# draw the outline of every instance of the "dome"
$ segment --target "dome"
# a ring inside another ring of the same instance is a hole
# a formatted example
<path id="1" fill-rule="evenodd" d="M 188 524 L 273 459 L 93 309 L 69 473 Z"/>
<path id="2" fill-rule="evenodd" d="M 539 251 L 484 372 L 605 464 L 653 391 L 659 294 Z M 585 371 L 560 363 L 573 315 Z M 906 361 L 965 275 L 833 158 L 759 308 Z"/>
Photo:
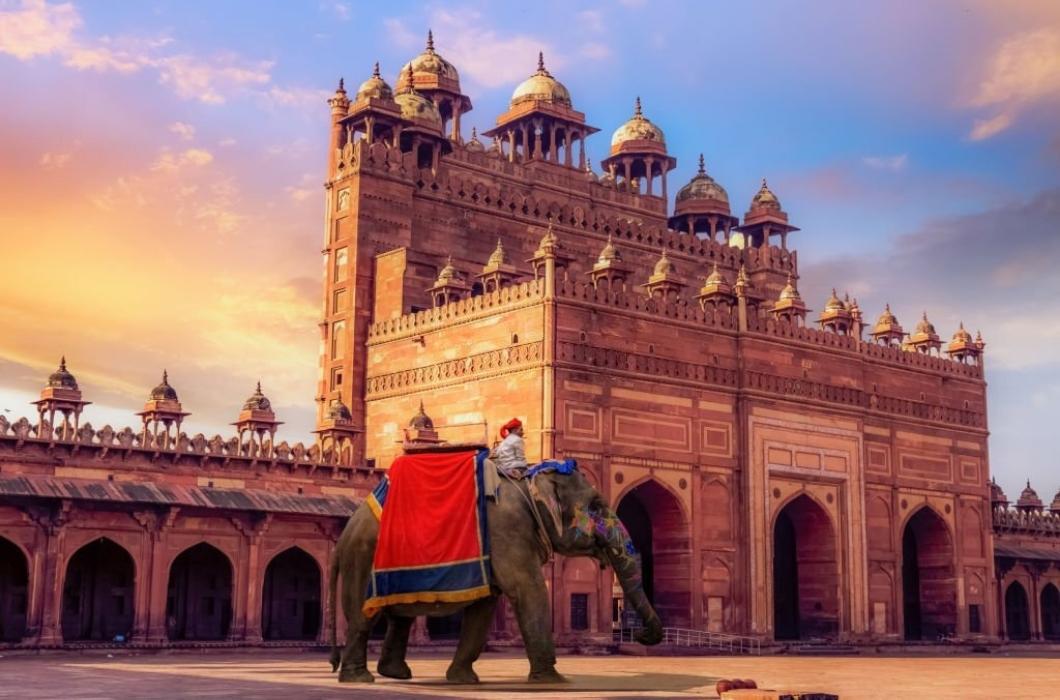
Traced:
<path id="1" fill-rule="evenodd" d="M 712 271 L 705 280 L 705 286 L 710 285 L 723 285 L 728 283 L 724 276 L 720 271 L 717 263 L 715 260 Z"/>
<path id="2" fill-rule="evenodd" d="M 994 505 L 1000 505 L 1005 506 L 1008 504 L 1008 500 L 1000 485 L 997 484 L 995 480 L 991 478 L 990 486 L 991 504 Z"/>
<path id="3" fill-rule="evenodd" d="M 78 385 L 75 377 L 66 369 L 65 356 L 62 356 L 60 363 L 59 368 L 49 376 L 47 385 L 48 387 L 78 390 Z"/>
<path id="4" fill-rule="evenodd" d="M 152 389 L 149 400 L 154 401 L 178 401 L 178 395 L 174 388 L 168 384 L 168 373 L 164 369 L 161 383 Z"/>
<path id="5" fill-rule="evenodd" d="M 922 318 L 918 323 L 916 327 L 915 333 L 919 335 L 933 336 L 937 335 L 935 328 L 928 319 L 925 311 L 922 316 Z"/>
<path id="6" fill-rule="evenodd" d="M 490 256 L 485 267 L 488 269 L 495 269 L 507 264 L 508 258 L 502 243 L 501 239 L 498 239 L 496 247 Z"/>
<path id="7" fill-rule="evenodd" d="M 604 266 L 621 261 L 621 255 L 613 243 L 612 236 L 609 234 L 607 241 L 604 247 L 601 251 L 594 267 Z"/>
<path id="8" fill-rule="evenodd" d="M 442 120 L 437 108 L 433 102 L 416 91 L 410 80 L 403 90 L 396 95 L 394 100 L 399 105 L 402 117 L 407 120 L 421 122 L 427 122 L 440 133 L 442 128 Z"/>
<path id="9" fill-rule="evenodd" d="M 465 145 L 466 150 L 473 152 L 481 153 L 485 151 L 485 146 L 477 139 L 477 129 L 473 127 L 472 129 L 471 138 Z"/>
<path id="10" fill-rule="evenodd" d="M 847 311 L 848 309 L 847 305 L 841 300 L 837 296 L 835 288 L 833 288 L 830 298 L 827 301 L 825 305 L 825 310 L 828 311 L 838 312 Z"/>
<path id="11" fill-rule="evenodd" d="M 456 271 L 453 265 L 451 256 L 448 256 L 446 264 L 440 271 L 437 279 L 434 285 L 439 286 L 450 282 L 456 278 Z"/>
<path id="12" fill-rule="evenodd" d="M 668 257 L 665 248 L 662 252 L 661 256 L 654 266 L 653 277 L 661 277 L 676 274 L 676 267 Z"/>
<path id="13" fill-rule="evenodd" d="M 267 397 L 264 396 L 261 390 L 260 382 L 258 382 L 254 393 L 244 402 L 243 410 L 258 411 L 271 411 L 271 404 Z"/>
<path id="14" fill-rule="evenodd" d="M 889 304 L 885 304 L 885 309 L 878 318 L 873 330 L 873 334 L 877 334 L 893 330 L 902 331 L 897 319 L 890 309 Z"/>
<path id="15" fill-rule="evenodd" d="M 789 272 L 787 283 L 780 293 L 779 300 L 784 301 L 791 301 L 802 300 L 795 285 L 792 277 Z"/>
<path id="16" fill-rule="evenodd" d="M 412 84 L 414 74 L 423 74 L 434 77 L 459 82 L 459 75 L 455 67 L 437 53 L 434 48 L 433 37 L 433 32 L 429 30 L 426 45 L 424 52 L 414 58 L 403 67 L 396 86 L 400 90 Z"/>
<path id="17" fill-rule="evenodd" d="M 1017 508 L 1036 509 L 1042 508 L 1042 502 L 1035 490 L 1030 486 L 1029 479 L 1025 487 L 1022 491 L 1016 503 Z"/>
<path id="18" fill-rule="evenodd" d="M 544 66 L 543 53 L 539 53 L 538 66 L 536 72 L 516 87 L 510 102 L 511 107 L 526 102 L 538 101 L 561 105 L 570 108 L 572 103 L 570 94 L 566 87 L 552 76 Z"/>
<path id="19" fill-rule="evenodd" d="M 768 209 L 780 211 L 781 207 L 779 200 L 768 186 L 765 178 L 763 178 L 761 186 L 759 190 L 754 196 L 751 203 L 751 209 Z"/>
<path id="20" fill-rule="evenodd" d="M 372 76 L 361 84 L 356 94 L 356 101 L 361 101 L 367 99 L 391 100 L 394 96 L 393 91 L 389 85 L 382 79 L 380 74 L 379 63 L 375 62 Z"/>
<path id="21" fill-rule="evenodd" d="M 421 400 L 418 411 L 409 422 L 409 427 L 417 430 L 426 431 L 434 431 L 434 426 L 433 421 L 425 412 L 424 406 Z"/>
<path id="22" fill-rule="evenodd" d="M 676 202 L 680 202 L 692 200 L 716 200 L 728 204 L 729 201 L 727 191 L 710 176 L 706 174 L 703 156 L 700 153 L 698 173 L 683 187 L 679 190 L 676 196 Z"/>
<path id="23" fill-rule="evenodd" d="M 973 340 L 971 335 L 964 327 L 962 322 L 961 322 L 958 329 L 954 334 L 951 341 L 956 344 L 972 344 Z"/>
<path id="24" fill-rule="evenodd" d="M 328 418 L 333 421 L 347 421 L 352 420 L 352 414 L 350 410 L 342 401 L 340 397 L 336 397 L 331 400 L 328 411 Z"/>
<path id="25" fill-rule="evenodd" d="M 612 151 L 624 143 L 632 141 L 647 141 L 656 142 L 661 146 L 665 147 L 665 137 L 663 131 L 642 115 L 640 98 L 636 97 L 634 116 L 617 129 L 614 133 L 611 140 Z"/>

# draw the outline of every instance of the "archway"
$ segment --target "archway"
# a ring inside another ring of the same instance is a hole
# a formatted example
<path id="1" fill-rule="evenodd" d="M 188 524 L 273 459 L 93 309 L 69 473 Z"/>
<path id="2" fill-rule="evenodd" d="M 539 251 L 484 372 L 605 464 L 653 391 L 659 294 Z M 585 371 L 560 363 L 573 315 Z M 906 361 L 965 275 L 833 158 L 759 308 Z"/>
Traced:
<path id="1" fill-rule="evenodd" d="M 773 531 L 773 585 L 774 637 L 779 640 L 837 636 L 839 627 L 839 572 L 834 528 L 828 515 L 820 505 L 804 493 L 788 503 L 777 515 Z"/>
<path id="2" fill-rule="evenodd" d="M 1040 596 L 1041 618 L 1041 625 L 1042 635 L 1045 639 L 1054 640 L 1060 639 L 1060 592 L 1054 584 L 1048 583 L 1043 589 Z"/>
<path id="3" fill-rule="evenodd" d="M 691 627 L 690 535 L 689 527 L 677 498 L 656 481 L 649 480 L 632 489 L 619 502 L 616 512 L 628 531 L 640 558 L 644 590 L 665 625 L 675 627 Z"/>
<path id="4" fill-rule="evenodd" d="M 82 547 L 69 560 L 64 581 L 61 624 L 64 641 L 113 641 L 120 636 L 128 639 L 133 626 L 135 566 L 131 555 L 123 548 L 109 539 L 100 538 Z"/>
<path id="5" fill-rule="evenodd" d="M 316 638 L 320 628 L 321 618 L 321 575 L 319 566 L 312 556 L 298 547 L 292 547 L 274 557 L 266 569 L 262 597 L 262 632 L 265 640 L 312 640 Z"/>
<path id="6" fill-rule="evenodd" d="M 167 633 L 170 640 L 221 640 L 227 637 L 232 619 L 232 567 L 230 561 L 220 550 L 206 543 L 201 543 L 182 552 L 174 561 L 170 570 L 166 609 Z"/>
<path id="7" fill-rule="evenodd" d="M 1029 610 L 1028 598 L 1025 588 L 1017 581 L 1013 581 L 1008 587 L 1005 593 L 1005 629 L 1007 638 L 1013 640 L 1026 640 L 1030 638 Z"/>
<path id="8" fill-rule="evenodd" d="M 20 642 L 25 633 L 28 599 L 28 564 L 22 551 L 12 542 L 0 536 L 0 642 Z"/>
<path id="9" fill-rule="evenodd" d="M 903 617 L 906 640 L 935 640 L 942 635 L 953 634 L 956 630 L 956 593 L 953 572 L 953 555 L 951 539 L 946 525 L 934 511 L 925 506 L 909 519 L 903 533 L 902 566 L 903 588 Z"/>

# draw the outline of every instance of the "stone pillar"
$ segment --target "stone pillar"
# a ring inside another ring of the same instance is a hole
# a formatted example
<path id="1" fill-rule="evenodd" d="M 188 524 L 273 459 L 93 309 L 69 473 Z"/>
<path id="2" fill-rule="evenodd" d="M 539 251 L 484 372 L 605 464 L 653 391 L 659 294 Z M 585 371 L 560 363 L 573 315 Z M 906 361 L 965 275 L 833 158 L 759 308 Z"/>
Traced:
<path id="1" fill-rule="evenodd" d="M 462 143 L 462 137 L 460 121 L 461 117 L 460 105 L 454 104 L 452 108 L 453 116 L 452 140 L 458 144 Z"/>
<path id="2" fill-rule="evenodd" d="M 545 252 L 544 265 L 544 317 L 545 333 L 543 341 L 543 394 L 542 417 L 542 434 L 540 459 L 552 459 L 555 455 L 555 439 L 556 435 L 555 416 L 555 346 L 556 340 L 555 283 L 556 263 L 554 250 Z"/>
<path id="3" fill-rule="evenodd" d="M 653 173 L 654 159 L 650 157 L 646 159 L 646 193 L 649 197 L 653 195 Z"/>
<path id="4" fill-rule="evenodd" d="M 580 134 L 578 135 L 579 145 L 579 169 L 584 171 L 586 166 L 586 158 L 584 142 L 584 135 Z"/>
<path id="5" fill-rule="evenodd" d="M 516 159 L 516 149 L 515 130 L 508 130 L 509 152 L 509 161 L 514 163 Z"/>

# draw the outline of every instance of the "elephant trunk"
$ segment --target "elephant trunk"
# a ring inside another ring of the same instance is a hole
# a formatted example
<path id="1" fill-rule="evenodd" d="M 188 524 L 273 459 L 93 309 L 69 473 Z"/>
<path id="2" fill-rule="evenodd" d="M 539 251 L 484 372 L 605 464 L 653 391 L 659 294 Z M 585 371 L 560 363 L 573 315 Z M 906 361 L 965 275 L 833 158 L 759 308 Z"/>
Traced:
<path id="1" fill-rule="evenodd" d="M 643 629 L 636 634 L 635 638 L 639 643 L 650 646 L 659 643 L 663 638 L 662 622 L 644 592 L 642 575 L 639 561 L 634 555 L 635 551 L 628 533 L 614 512 L 609 509 L 601 516 L 607 521 L 615 522 L 615 526 L 608 528 L 606 552 L 606 556 L 616 575 L 624 592 L 626 604 L 635 610 L 643 623 Z"/>

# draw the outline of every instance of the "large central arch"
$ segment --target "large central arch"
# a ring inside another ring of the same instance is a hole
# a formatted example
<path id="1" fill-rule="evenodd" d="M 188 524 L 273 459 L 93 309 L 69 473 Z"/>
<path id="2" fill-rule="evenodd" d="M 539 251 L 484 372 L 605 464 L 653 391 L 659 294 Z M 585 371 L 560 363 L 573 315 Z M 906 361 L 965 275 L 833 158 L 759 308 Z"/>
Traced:
<path id="1" fill-rule="evenodd" d="M 615 511 L 628 530 L 640 557 L 645 592 L 665 625 L 675 627 L 691 627 L 691 587 L 690 572 L 691 558 L 689 524 L 678 499 L 666 488 L 654 480 L 648 480 L 638 485 L 623 496 Z"/>
<path id="2" fill-rule="evenodd" d="M 228 635 L 232 619 L 232 594 L 233 570 L 230 561 L 220 550 L 206 543 L 200 543 L 185 550 L 174 560 L 170 570 L 166 611 L 168 637 L 172 640 L 224 640 Z"/>
<path id="3" fill-rule="evenodd" d="M 128 639 L 132 630 L 134 614 L 133 596 L 135 569 L 133 558 L 123 547 L 106 538 L 100 538 L 82 547 L 69 560 L 64 581 L 61 624 L 64 641 L 112 641 L 120 635 Z"/>
<path id="4" fill-rule="evenodd" d="M 291 547 L 274 557 L 266 568 L 262 598 L 262 629 L 264 640 L 312 640 L 317 637 L 321 622 L 321 569 L 311 555 L 297 547 Z"/>
<path id="5" fill-rule="evenodd" d="M 25 556 L 19 547 L 7 539 L 0 537 L 0 642 L 20 642 L 25 633 L 28 603 L 28 564 Z"/>
<path id="6" fill-rule="evenodd" d="M 956 586 L 953 571 L 953 546 L 949 531 L 943 519 L 929 507 L 924 506 L 909 519 L 903 531 L 902 550 L 903 614 L 905 639 L 935 641 L 941 635 L 949 635 L 956 632 L 957 613 L 956 606 Z"/>
<path id="7" fill-rule="evenodd" d="M 801 494 L 785 505 L 777 514 L 773 530 L 773 589 L 774 635 L 777 640 L 789 640 L 837 636 L 839 627 L 839 573 L 835 529 L 826 511 L 808 495 Z"/>

